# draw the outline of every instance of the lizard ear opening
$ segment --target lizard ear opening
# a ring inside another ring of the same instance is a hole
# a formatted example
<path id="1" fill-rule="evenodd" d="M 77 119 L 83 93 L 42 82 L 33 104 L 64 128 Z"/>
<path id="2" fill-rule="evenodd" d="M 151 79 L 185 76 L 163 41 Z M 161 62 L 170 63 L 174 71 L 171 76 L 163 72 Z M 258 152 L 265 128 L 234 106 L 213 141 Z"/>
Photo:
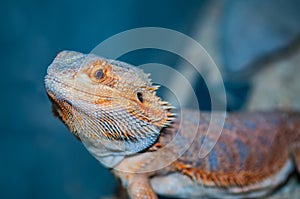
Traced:
<path id="1" fill-rule="evenodd" d="M 143 99 L 143 94 L 141 92 L 137 92 L 137 98 L 142 104 L 144 100 Z"/>

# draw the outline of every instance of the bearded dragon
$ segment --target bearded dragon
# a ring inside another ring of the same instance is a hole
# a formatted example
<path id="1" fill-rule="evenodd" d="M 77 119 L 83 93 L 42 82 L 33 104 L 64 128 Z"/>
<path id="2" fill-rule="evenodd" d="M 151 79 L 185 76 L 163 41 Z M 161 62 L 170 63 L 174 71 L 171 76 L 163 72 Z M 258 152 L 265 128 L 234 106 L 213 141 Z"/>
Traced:
<path id="1" fill-rule="evenodd" d="M 270 194 L 277 187 L 285 182 L 292 171 L 300 171 L 300 113 L 274 111 L 270 112 L 227 113 L 224 125 L 220 138 L 213 133 L 206 134 L 210 121 L 211 113 L 188 110 L 180 110 L 181 114 L 176 115 L 171 111 L 172 107 L 156 95 L 157 86 L 153 86 L 149 76 L 140 69 L 129 64 L 114 60 L 105 59 L 96 55 L 69 51 L 63 51 L 58 54 L 47 70 L 45 81 L 46 91 L 52 103 L 53 112 L 84 145 L 91 154 L 114 173 L 119 178 L 131 199 L 150 198 L 157 198 L 157 194 L 180 198 L 197 198 L 201 197 L 224 198 L 256 198 Z M 217 141 L 207 156 L 200 158 L 199 153 L 200 148 L 205 145 L 204 141 Z"/>

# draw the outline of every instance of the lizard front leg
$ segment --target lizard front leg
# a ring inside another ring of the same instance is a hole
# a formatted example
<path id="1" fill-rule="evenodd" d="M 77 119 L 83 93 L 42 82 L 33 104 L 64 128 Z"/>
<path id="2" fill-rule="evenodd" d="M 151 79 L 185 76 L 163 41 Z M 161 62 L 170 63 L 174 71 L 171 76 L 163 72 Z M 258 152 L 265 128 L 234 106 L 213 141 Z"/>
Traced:
<path id="1" fill-rule="evenodd" d="M 124 173 L 125 172 L 116 171 L 118 172 L 114 171 L 115 175 L 119 177 L 121 179 L 123 186 L 127 188 L 127 190 L 128 194 L 131 199 L 156 199 L 158 198 L 156 194 L 150 184 L 149 177 L 148 175 L 144 174 Z"/>
<path id="2" fill-rule="evenodd" d="M 298 173 L 300 173 L 300 145 L 298 144 L 294 144 L 296 145 L 292 146 L 292 156 L 294 159 L 294 160 L 296 167 Z"/>
<path id="3" fill-rule="evenodd" d="M 158 198 L 156 194 L 152 188 L 150 184 L 148 176 L 140 174 L 137 174 L 130 176 L 128 183 L 128 193 L 131 199 L 156 199 Z"/>

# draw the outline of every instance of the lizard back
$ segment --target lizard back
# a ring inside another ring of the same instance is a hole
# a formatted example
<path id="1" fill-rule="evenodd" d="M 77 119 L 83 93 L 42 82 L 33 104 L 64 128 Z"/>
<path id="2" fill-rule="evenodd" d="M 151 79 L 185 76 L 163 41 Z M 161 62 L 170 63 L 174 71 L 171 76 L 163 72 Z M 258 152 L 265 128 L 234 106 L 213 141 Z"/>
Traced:
<path id="1" fill-rule="evenodd" d="M 260 182 L 275 174 L 284 167 L 287 161 L 291 156 L 291 145 L 300 143 L 300 114 L 296 113 L 268 112 L 239 113 L 229 114 L 227 117 L 220 137 L 216 137 L 217 133 L 212 132 L 206 135 L 210 120 L 210 113 L 199 113 L 185 110 L 183 113 L 182 123 L 179 127 L 179 119 L 169 128 L 164 129 L 162 134 L 158 141 L 163 147 L 170 142 L 176 142 L 176 146 L 179 148 L 185 147 L 185 141 L 190 139 L 190 137 L 194 136 L 191 127 L 200 121 L 197 133 L 188 149 L 175 163 L 177 169 L 186 173 L 194 180 L 200 180 L 204 185 L 221 186 L 246 186 Z M 201 148 L 211 144 L 212 141 L 216 144 L 206 157 L 201 158 L 199 153 Z M 177 139 L 172 140 L 176 134 Z"/>

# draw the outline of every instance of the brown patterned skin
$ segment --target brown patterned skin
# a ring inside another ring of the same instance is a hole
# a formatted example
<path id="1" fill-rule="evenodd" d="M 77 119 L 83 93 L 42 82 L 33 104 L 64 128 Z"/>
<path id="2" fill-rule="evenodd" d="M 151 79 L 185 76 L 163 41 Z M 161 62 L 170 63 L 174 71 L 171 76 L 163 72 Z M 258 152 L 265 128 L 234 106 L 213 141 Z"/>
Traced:
<path id="1" fill-rule="evenodd" d="M 220 137 L 213 131 L 206 135 L 210 120 L 211 113 L 199 113 L 198 111 L 182 110 L 179 118 L 170 112 L 171 106 L 157 97 L 155 91 L 157 87 L 153 86 L 148 77 L 143 71 L 125 63 L 109 60 L 93 55 L 86 55 L 76 52 L 64 51 L 58 55 L 48 69 L 45 81 L 46 90 L 53 105 L 53 111 L 66 125 L 70 130 L 102 164 L 110 168 L 115 175 L 120 178 L 130 197 L 135 199 L 144 198 L 157 198 L 157 194 L 183 198 L 215 197 L 224 198 L 254 198 L 266 195 L 283 183 L 294 169 L 300 170 L 300 113 L 274 112 L 233 113 L 228 114 Z M 200 158 L 201 147 L 208 148 L 211 143 L 216 143 L 207 156 Z"/>
<path id="2" fill-rule="evenodd" d="M 194 142 L 186 153 L 178 159 L 175 164 L 179 170 L 183 169 L 185 173 L 195 180 L 201 179 L 205 185 L 217 184 L 222 187 L 235 186 L 245 186 L 257 183 L 274 174 L 290 159 L 294 149 L 299 144 L 300 136 L 300 114 L 294 113 L 268 112 L 257 112 L 253 113 L 231 113 L 227 118 L 222 133 L 213 149 L 204 159 L 200 159 L 195 151 L 200 151 L 201 141 L 208 126 L 208 123 L 200 124 L 198 133 Z M 208 135 L 208 139 L 214 140 L 213 133 Z M 186 136 L 185 132 L 189 130 L 184 129 L 179 132 Z M 200 117 L 209 117 L 204 112 Z M 199 118 L 203 121 L 207 121 L 208 119 Z"/>

